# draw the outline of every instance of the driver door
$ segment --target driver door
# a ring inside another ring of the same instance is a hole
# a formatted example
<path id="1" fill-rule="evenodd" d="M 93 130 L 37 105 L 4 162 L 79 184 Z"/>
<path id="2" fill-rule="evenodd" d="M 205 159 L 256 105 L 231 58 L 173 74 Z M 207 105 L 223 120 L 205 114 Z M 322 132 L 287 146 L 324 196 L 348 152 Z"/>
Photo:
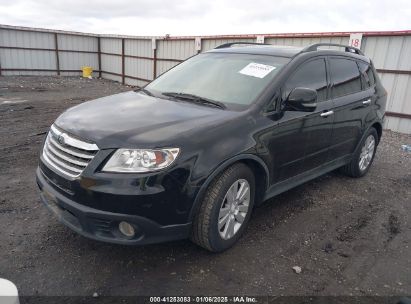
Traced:
<path id="1" fill-rule="evenodd" d="M 277 136 L 282 135 L 274 140 L 281 145 L 275 144 L 271 146 L 276 157 L 277 174 L 276 183 L 298 175 L 315 168 L 319 166 L 327 161 L 331 139 L 334 118 L 333 111 L 333 104 L 329 97 L 328 83 L 325 58 L 321 57 L 317 57 L 301 64 L 285 83 L 282 89 L 282 103 L 284 110 L 277 126 Z M 298 87 L 309 88 L 317 91 L 317 106 L 313 112 L 308 112 L 292 110 L 287 110 L 284 105 L 288 96 L 293 89 Z"/>

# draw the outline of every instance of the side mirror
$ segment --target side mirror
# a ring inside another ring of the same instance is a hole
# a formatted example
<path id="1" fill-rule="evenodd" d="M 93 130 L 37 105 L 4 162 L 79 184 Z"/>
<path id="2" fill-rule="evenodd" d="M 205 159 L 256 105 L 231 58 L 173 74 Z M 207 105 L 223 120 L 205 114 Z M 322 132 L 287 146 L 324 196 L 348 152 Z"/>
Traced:
<path id="1" fill-rule="evenodd" d="M 287 108 L 291 110 L 300 111 L 310 112 L 314 111 L 317 105 L 317 94 L 316 90 L 300 87 L 296 87 L 298 88 L 293 89 L 289 95 L 286 101 Z"/>

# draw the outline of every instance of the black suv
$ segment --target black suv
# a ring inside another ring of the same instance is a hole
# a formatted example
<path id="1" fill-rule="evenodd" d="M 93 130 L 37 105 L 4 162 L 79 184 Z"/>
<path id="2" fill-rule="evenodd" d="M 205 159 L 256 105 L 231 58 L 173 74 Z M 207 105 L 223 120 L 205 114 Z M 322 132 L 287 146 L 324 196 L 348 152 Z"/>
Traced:
<path id="1" fill-rule="evenodd" d="M 316 44 L 305 48 L 283 47 L 238 43 L 229 43 L 190 58 L 162 75 L 140 90 L 123 93 L 80 104 L 64 112 L 52 126 L 45 141 L 36 175 L 43 203 L 58 216 L 59 220 L 82 235 L 93 239 L 122 244 L 146 244 L 188 238 L 211 251 L 222 251 L 230 247 L 239 239 L 249 220 L 254 206 L 278 194 L 339 167 L 351 177 L 360 177 L 367 173 L 372 163 L 381 135 L 387 97 L 371 61 L 355 48 L 338 45 L 343 51 L 319 48 L 330 44 Z"/>

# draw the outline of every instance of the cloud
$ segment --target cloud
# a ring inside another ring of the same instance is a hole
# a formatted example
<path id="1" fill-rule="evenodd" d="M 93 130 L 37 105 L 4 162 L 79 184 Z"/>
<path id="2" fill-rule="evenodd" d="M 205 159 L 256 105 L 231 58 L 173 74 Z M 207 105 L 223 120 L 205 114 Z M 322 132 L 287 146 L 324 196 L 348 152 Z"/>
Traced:
<path id="1" fill-rule="evenodd" d="M 252 0 L 221 0 L 217 1 L 203 0 L 134 0 L 72 0 L 68 1 L 0 0 L 0 23 L 12 25 L 40 27 L 88 32 L 139 35 L 162 35 L 166 34 L 179 35 L 241 34 L 252 33 L 306 32 L 325 31 L 403 30 L 411 28 L 411 2 L 407 0 L 382 1 L 326 0 L 309 1 L 297 0 Z"/>

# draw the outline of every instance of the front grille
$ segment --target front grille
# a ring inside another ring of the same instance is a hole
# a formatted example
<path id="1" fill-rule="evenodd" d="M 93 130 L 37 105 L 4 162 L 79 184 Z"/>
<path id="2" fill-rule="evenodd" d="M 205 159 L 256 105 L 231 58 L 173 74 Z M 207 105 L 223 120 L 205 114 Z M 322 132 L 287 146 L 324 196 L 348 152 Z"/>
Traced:
<path id="1" fill-rule="evenodd" d="M 80 175 L 94 157 L 98 150 L 98 146 L 93 143 L 86 142 L 64 132 L 53 125 L 48 133 L 43 150 L 43 157 L 48 165 L 57 170 L 57 173 L 62 173 L 66 176 L 72 177 L 76 177 Z"/>

